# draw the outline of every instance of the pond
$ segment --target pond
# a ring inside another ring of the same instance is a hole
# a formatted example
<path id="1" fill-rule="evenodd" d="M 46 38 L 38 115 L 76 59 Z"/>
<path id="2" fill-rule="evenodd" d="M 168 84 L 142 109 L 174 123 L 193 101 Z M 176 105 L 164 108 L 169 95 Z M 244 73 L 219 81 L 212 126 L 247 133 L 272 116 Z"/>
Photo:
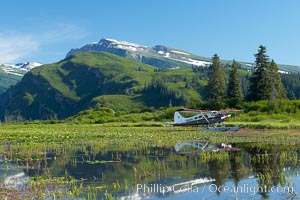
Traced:
<path id="1" fill-rule="evenodd" d="M 299 146 L 295 145 L 266 144 L 258 143 L 235 143 L 231 144 L 236 151 L 202 151 L 194 154 L 182 155 L 177 154 L 174 147 L 164 147 L 152 145 L 141 147 L 137 145 L 125 148 L 116 144 L 99 148 L 92 142 L 73 142 L 56 144 L 55 148 L 45 147 L 45 151 L 34 154 L 32 148 L 30 154 L 25 151 L 21 153 L 20 149 L 28 149 L 29 145 L 6 143 L 2 144 L 2 149 L 6 149 L 12 155 L 4 154 L 0 160 L 0 178 L 2 182 L 2 192 L 20 194 L 24 195 L 24 199 L 28 198 L 45 199 L 149 199 L 153 200 L 160 199 L 263 199 L 300 199 L 300 181 Z"/>

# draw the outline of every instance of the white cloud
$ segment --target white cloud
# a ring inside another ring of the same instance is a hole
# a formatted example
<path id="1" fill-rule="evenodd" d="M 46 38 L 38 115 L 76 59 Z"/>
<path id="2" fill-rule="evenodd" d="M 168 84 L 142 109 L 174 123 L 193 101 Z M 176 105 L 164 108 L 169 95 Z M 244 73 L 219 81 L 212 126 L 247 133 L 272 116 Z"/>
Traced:
<path id="1" fill-rule="evenodd" d="M 14 62 L 21 58 L 25 56 L 27 56 L 37 51 L 40 45 L 38 41 L 33 37 L 29 35 L 25 35 L 7 34 L 0 33 L 0 63 L 9 63 Z"/>
<path id="2" fill-rule="evenodd" d="M 27 58 L 37 54 L 42 54 L 44 49 L 49 49 L 50 46 L 54 46 L 57 44 L 62 44 L 66 42 L 70 42 L 81 39 L 87 36 L 87 33 L 82 30 L 77 26 L 70 24 L 58 24 L 51 27 L 48 26 L 45 30 L 34 30 L 34 32 L 30 33 L 2 32 L 0 32 L 0 63 L 14 63 L 19 61 L 26 57 Z M 56 52 L 53 52 L 54 55 Z"/>

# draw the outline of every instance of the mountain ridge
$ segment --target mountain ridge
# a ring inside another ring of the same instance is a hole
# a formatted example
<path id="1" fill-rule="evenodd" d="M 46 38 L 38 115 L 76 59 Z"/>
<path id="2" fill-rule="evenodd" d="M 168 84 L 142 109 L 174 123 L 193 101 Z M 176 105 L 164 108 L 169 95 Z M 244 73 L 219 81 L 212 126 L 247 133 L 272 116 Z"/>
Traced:
<path id="1" fill-rule="evenodd" d="M 72 49 L 67 53 L 66 57 L 78 52 L 96 51 L 113 53 L 113 54 L 128 58 L 163 69 L 177 69 L 181 67 L 207 66 L 211 63 L 211 58 L 200 56 L 186 51 L 171 47 L 162 45 L 156 45 L 153 47 L 149 47 L 145 45 L 113 39 L 103 38 L 97 42 L 93 42 L 76 49 Z M 42 64 L 35 62 L 27 62 L 13 65 L 9 64 L 0 64 L 0 94 L 7 90 L 11 86 L 19 82 L 26 73 L 33 68 Z M 291 73 L 300 73 L 300 66 L 284 65 L 279 65 L 279 72 L 284 74 Z M 238 62 L 241 68 L 249 71 L 253 69 L 254 64 L 249 62 Z M 222 64 L 227 66 L 231 65 L 232 61 L 225 60 L 221 60 Z"/>
<path id="2" fill-rule="evenodd" d="M 138 44 L 125 41 L 107 38 L 102 38 L 97 42 L 93 42 L 85 45 L 79 48 L 72 49 L 66 54 L 66 58 L 76 52 L 95 51 L 102 51 L 112 53 L 120 56 L 125 57 L 131 58 L 143 63 L 151 65 L 156 67 L 172 69 L 180 67 L 203 66 L 209 66 L 211 63 L 211 58 L 197 55 L 186 51 L 175 48 L 162 45 L 156 45 L 151 48 L 145 45 Z M 278 64 L 281 73 L 300 73 L 300 66 L 288 65 L 282 64 Z M 248 62 L 238 61 L 241 67 L 247 70 L 252 70 L 254 67 L 254 63 Z M 223 65 L 231 65 L 232 60 L 221 60 Z"/>
<path id="3" fill-rule="evenodd" d="M 94 42 L 83 46 L 83 47 L 75 49 L 71 49 L 66 56 L 67 57 L 77 52 L 92 51 L 102 51 L 112 53 L 124 57 L 128 57 L 134 59 L 143 63 L 152 65 L 156 67 L 165 68 L 175 68 L 181 66 L 187 66 L 191 65 L 200 66 L 207 66 L 212 63 L 204 60 L 196 59 L 191 58 L 190 56 L 197 57 L 197 56 L 187 52 L 176 50 L 172 48 L 161 45 L 157 45 L 151 48 L 147 46 L 129 42 L 118 40 L 106 38 L 102 38 L 99 42 Z M 162 65 L 160 64 L 166 60 L 169 60 L 169 64 Z M 158 63 L 154 62 L 155 59 L 162 61 Z"/>

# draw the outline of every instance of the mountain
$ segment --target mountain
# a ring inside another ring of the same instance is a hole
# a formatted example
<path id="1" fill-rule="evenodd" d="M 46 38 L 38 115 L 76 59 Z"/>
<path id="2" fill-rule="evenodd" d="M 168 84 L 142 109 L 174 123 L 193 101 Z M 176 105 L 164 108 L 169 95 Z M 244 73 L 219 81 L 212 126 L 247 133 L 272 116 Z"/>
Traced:
<path id="1" fill-rule="evenodd" d="M 27 62 L 25 63 L 11 64 L 0 64 L 0 69 L 9 74 L 13 74 L 18 76 L 22 76 L 27 72 L 34 68 L 42 65 L 41 63 L 35 62 Z"/>
<path id="2" fill-rule="evenodd" d="M 39 66 L 43 65 L 43 64 L 36 62 L 28 62 L 24 63 L 19 63 L 15 65 L 15 68 L 18 68 L 25 71 L 29 71 L 34 68 Z"/>
<path id="3" fill-rule="evenodd" d="M 204 87 L 205 82 L 199 73 L 194 73 L 191 68 L 185 68 L 174 70 L 160 70 L 155 67 L 141 63 L 131 59 L 104 52 L 84 52 L 71 55 L 65 59 L 53 64 L 47 64 L 29 71 L 18 84 L 12 87 L 0 96 L 0 108 L 1 118 L 6 120 L 19 119 L 48 119 L 57 118 L 62 119 L 73 115 L 92 106 L 97 107 L 109 106 L 115 110 L 129 110 L 135 108 L 140 108 L 153 107 L 158 108 L 162 106 L 175 105 L 185 105 L 191 102 L 201 102 L 201 96 L 197 90 Z M 187 86 L 187 80 L 191 80 L 190 86 Z"/>
<path id="4" fill-rule="evenodd" d="M 41 66 L 42 64 L 35 62 L 28 62 L 24 63 L 19 63 L 14 65 L 10 64 L 0 64 L 0 94 L 4 92 L 6 90 L 11 86 L 14 85 L 20 81 L 24 75 L 26 73 L 30 70 L 38 66 Z"/>
<path id="5" fill-rule="evenodd" d="M 90 51 L 103 52 L 107 52 L 115 54 L 120 56 L 125 57 L 131 58 L 140 62 L 164 69 L 172 69 L 180 67 L 203 66 L 209 66 L 211 63 L 211 59 L 207 57 L 200 56 L 181 50 L 174 48 L 161 45 L 157 45 L 151 48 L 144 45 L 142 45 L 124 41 L 106 38 L 102 38 L 99 42 L 94 42 L 83 46 L 83 47 L 75 49 L 71 49 L 66 56 L 67 57 L 77 52 L 86 52 Z M 278 64 L 281 73 L 300 73 L 300 67 L 298 66 L 286 65 Z M 240 67 L 246 70 L 250 70 L 254 68 L 254 63 L 239 61 Z M 232 61 L 230 60 L 221 60 L 223 65 L 231 65 Z"/>
<path id="6" fill-rule="evenodd" d="M 20 76 L 22 77 L 27 71 L 28 70 L 24 70 L 16 65 L 4 64 L 0 64 L 0 70 L 4 73 L 13 75 Z"/>
<path id="7" fill-rule="evenodd" d="M 78 49 L 72 49 L 67 53 L 67 57 L 77 52 L 98 51 L 107 52 L 115 54 L 120 56 L 125 57 L 131 58 L 146 64 L 161 68 L 174 68 L 188 66 L 207 66 L 211 63 L 209 58 L 199 56 L 180 50 L 160 45 L 157 45 L 151 48 L 143 45 L 113 39 L 103 38 L 98 42 L 94 42 L 86 45 Z"/>

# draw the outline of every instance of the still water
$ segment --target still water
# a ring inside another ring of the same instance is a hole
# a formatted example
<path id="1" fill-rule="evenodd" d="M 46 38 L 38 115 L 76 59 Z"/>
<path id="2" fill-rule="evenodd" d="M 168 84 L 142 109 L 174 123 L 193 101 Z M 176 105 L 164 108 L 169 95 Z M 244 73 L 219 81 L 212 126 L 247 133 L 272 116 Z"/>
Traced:
<path id="1" fill-rule="evenodd" d="M 33 159 L 29 161 L 2 158 L 0 164 L 0 177 L 6 187 L 20 190 L 25 188 L 27 179 L 38 176 L 47 177 L 73 177 L 82 188 L 95 188 L 94 193 L 96 199 L 108 199 L 112 197 L 116 199 L 149 199 L 153 200 L 164 199 L 241 199 L 300 199 L 300 179 L 299 146 L 293 145 L 239 143 L 231 145 L 241 150 L 235 151 L 218 151 L 200 152 L 190 155 L 178 155 L 173 148 L 151 146 L 147 147 L 135 147 L 124 150 L 120 150 L 115 146 L 111 148 L 107 147 L 101 150 L 96 150 L 88 144 L 72 144 L 70 149 L 64 148 L 64 152 L 48 152 L 44 159 Z M 88 199 L 86 190 L 82 190 L 82 194 L 71 199 Z M 51 199 L 50 195 L 47 199 Z"/>

